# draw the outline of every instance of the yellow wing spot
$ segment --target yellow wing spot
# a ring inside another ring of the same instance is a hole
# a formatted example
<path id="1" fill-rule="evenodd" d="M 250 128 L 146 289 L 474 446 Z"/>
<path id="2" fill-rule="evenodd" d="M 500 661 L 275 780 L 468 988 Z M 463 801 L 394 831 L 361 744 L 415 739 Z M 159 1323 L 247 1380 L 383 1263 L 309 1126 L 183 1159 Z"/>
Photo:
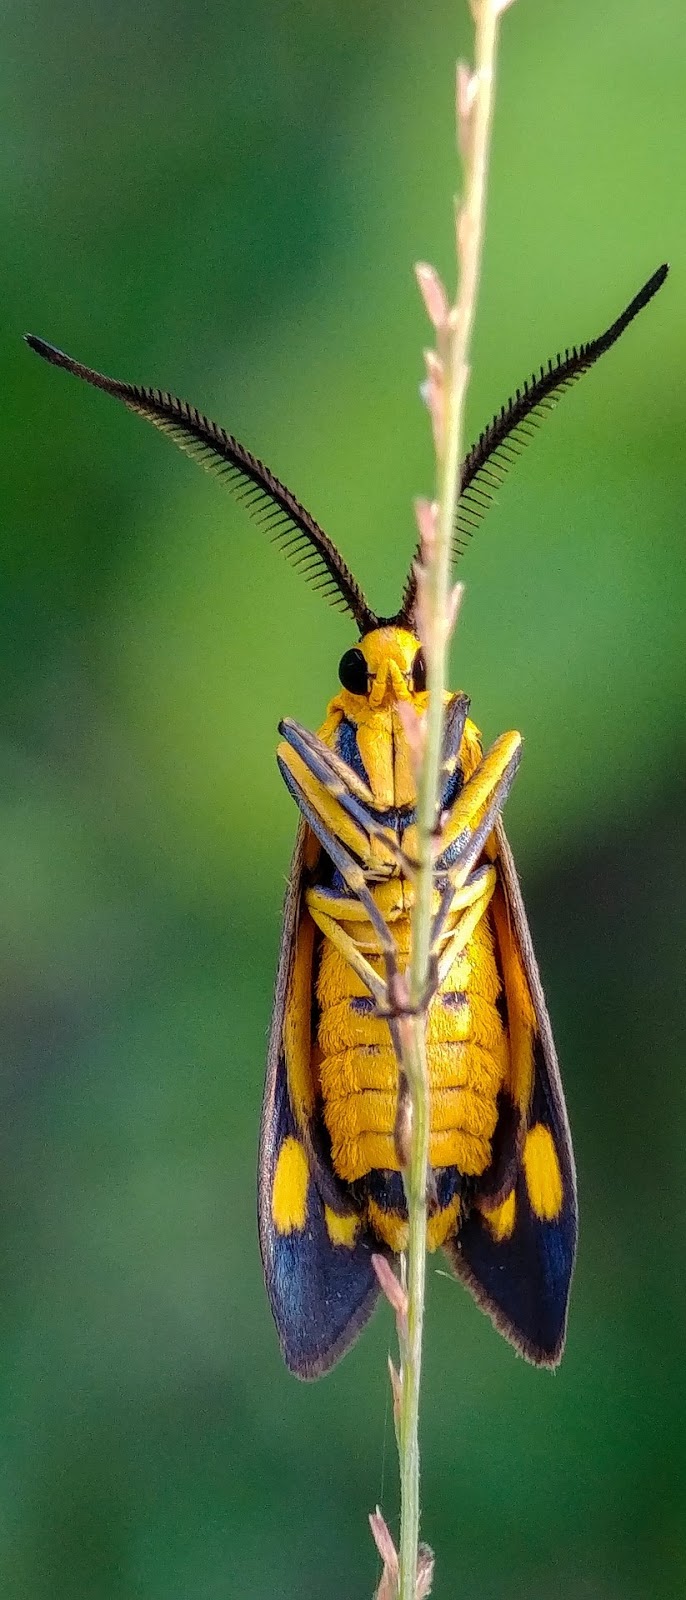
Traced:
<path id="1" fill-rule="evenodd" d="M 480 1207 L 490 1232 L 495 1242 L 500 1243 L 510 1238 L 514 1230 L 516 1215 L 516 1204 L 514 1188 L 499 1205 L 489 1210 L 484 1206 Z"/>
<path id="2" fill-rule="evenodd" d="M 551 1132 L 542 1124 L 538 1123 L 531 1128 L 526 1137 L 523 1156 L 523 1162 L 526 1185 L 532 1208 L 538 1218 L 548 1221 L 555 1220 L 560 1214 L 563 1196 L 563 1186 L 559 1163 Z"/>
<path id="3" fill-rule="evenodd" d="M 408 1239 L 408 1223 L 397 1212 L 384 1210 L 374 1201 L 370 1199 L 368 1203 L 368 1219 L 371 1226 L 379 1238 L 398 1254 L 407 1249 Z"/>
<path id="4" fill-rule="evenodd" d="M 437 1210 L 427 1220 L 427 1246 L 430 1251 L 434 1251 L 444 1244 L 449 1234 L 455 1232 L 460 1216 L 460 1199 L 457 1195 L 447 1207 Z"/>
<path id="5" fill-rule="evenodd" d="M 359 1229 L 360 1221 L 356 1214 L 341 1216 L 332 1211 L 329 1207 L 325 1206 L 324 1211 L 326 1226 L 331 1243 L 336 1246 L 343 1246 L 349 1249 L 354 1247 Z"/>
<path id="6" fill-rule="evenodd" d="M 296 1138 L 289 1136 L 284 1141 L 279 1153 L 274 1177 L 272 1193 L 272 1216 L 275 1227 L 280 1234 L 288 1234 L 294 1231 L 302 1231 L 305 1225 L 307 1206 L 307 1193 L 309 1181 L 309 1170 L 306 1153 L 302 1145 Z"/>

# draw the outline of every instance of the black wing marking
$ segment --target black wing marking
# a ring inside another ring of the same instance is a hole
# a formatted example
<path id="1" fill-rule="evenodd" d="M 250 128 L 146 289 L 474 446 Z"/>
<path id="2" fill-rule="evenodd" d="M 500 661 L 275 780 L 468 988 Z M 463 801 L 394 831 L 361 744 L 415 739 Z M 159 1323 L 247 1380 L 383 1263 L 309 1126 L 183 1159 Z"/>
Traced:
<path id="1" fill-rule="evenodd" d="M 313 1379 L 326 1373 L 347 1351 L 371 1315 L 380 1291 L 372 1263 L 372 1251 L 381 1249 L 361 1223 L 348 1243 L 334 1243 L 327 1220 L 327 1201 L 335 1206 L 335 1181 L 329 1195 L 316 1154 L 300 1143 L 309 1168 L 303 1225 L 286 1230 L 279 1227 L 273 1213 L 272 1199 L 279 1156 L 286 1141 L 303 1142 L 303 1131 L 297 1123 L 289 1097 L 283 1035 L 291 966 L 299 919 L 307 828 L 301 821 L 285 901 L 282 937 L 268 1054 L 260 1133 L 258 1196 L 259 1237 L 266 1285 L 284 1359 L 290 1370 L 303 1379 Z"/>
<path id="2" fill-rule="evenodd" d="M 553 1142 L 561 1179 L 561 1200 L 554 1216 L 536 1215 L 528 1191 L 522 1160 L 522 1143 L 516 1118 L 508 1122 L 508 1107 L 504 1103 L 504 1172 L 510 1164 L 514 1224 L 500 1236 L 489 1228 L 488 1208 L 480 1208 L 477 1188 L 474 1205 L 457 1235 L 445 1248 L 456 1272 L 503 1335 L 533 1364 L 555 1367 L 564 1349 L 570 1289 L 575 1259 L 578 1225 L 575 1167 L 566 1108 L 552 1032 L 513 858 L 501 821 L 495 828 L 498 848 L 497 858 L 511 925 L 519 949 L 534 1009 L 536 1028 L 533 1044 L 533 1088 L 525 1129 L 543 1129 Z"/>

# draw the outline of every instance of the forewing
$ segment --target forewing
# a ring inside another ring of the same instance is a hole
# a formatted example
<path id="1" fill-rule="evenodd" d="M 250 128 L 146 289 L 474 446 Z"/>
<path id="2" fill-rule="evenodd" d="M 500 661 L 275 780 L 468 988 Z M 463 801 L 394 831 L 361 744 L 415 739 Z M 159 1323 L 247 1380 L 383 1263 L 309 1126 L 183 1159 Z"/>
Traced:
<path id="1" fill-rule="evenodd" d="M 447 1248 L 456 1271 L 503 1334 L 533 1363 L 555 1367 L 562 1355 L 577 1236 L 577 1210 L 574 1162 L 568 1121 L 553 1038 L 513 858 L 501 822 L 495 832 L 495 858 L 499 867 L 500 913 L 494 904 L 494 921 L 505 985 L 512 1060 L 512 1078 L 501 1098 L 493 1165 L 476 1191 L 473 1206 L 456 1239 Z"/>
<path id="2" fill-rule="evenodd" d="M 373 1244 L 350 1200 L 333 1173 L 318 1117 L 303 997 L 312 993 L 312 941 L 308 915 L 302 904 L 303 875 L 310 831 L 301 823 L 287 890 L 260 1131 L 258 1198 L 259 1233 L 265 1280 L 284 1358 L 289 1369 L 302 1378 L 314 1378 L 329 1370 L 350 1346 L 372 1312 L 379 1290 L 371 1259 Z"/>

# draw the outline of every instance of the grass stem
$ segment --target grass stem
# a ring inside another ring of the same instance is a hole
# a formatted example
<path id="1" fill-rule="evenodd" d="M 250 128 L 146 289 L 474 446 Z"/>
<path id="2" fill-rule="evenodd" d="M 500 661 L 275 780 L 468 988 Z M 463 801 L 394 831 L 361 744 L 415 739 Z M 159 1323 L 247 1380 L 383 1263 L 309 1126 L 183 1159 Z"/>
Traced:
<path id="1" fill-rule="evenodd" d="M 475 27 L 475 62 L 473 72 L 460 64 L 457 77 L 457 126 L 464 173 L 463 201 L 455 208 L 459 288 L 455 305 L 450 307 L 436 275 L 424 268 L 424 297 L 437 332 L 437 351 L 430 364 L 437 459 L 437 498 L 429 538 L 424 514 L 421 567 L 418 577 L 418 623 L 426 656 L 429 697 L 423 754 L 418 781 L 417 829 L 418 862 L 408 978 L 410 1008 L 417 1012 L 402 1021 L 402 1064 L 409 1089 L 412 1115 L 409 1165 L 405 1175 L 409 1222 L 407 1257 L 407 1330 L 401 1342 L 402 1384 L 399 1424 L 401 1511 L 399 1554 L 399 1600 L 416 1600 L 419 1546 L 420 1508 L 419 1412 L 426 1263 L 427 1183 L 429 1159 L 430 1110 L 426 1042 L 427 1006 L 425 1002 L 430 980 L 430 944 L 434 883 L 434 839 L 438 813 L 444 700 L 447 687 L 449 645 L 456 608 L 451 597 L 451 562 L 463 443 L 464 408 L 469 375 L 469 356 L 482 258 L 499 18 L 509 0 L 470 0 Z"/>

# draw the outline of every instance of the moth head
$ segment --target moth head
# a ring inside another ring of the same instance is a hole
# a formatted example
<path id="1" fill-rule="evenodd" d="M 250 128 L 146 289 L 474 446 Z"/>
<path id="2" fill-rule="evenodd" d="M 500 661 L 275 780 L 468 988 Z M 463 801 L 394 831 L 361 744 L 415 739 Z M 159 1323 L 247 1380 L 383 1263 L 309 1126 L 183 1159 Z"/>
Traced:
<path id="1" fill-rule="evenodd" d="M 348 694 L 365 703 L 373 710 L 400 700 L 415 701 L 426 693 L 426 669 L 423 651 L 419 640 L 411 630 L 391 624 L 374 629 L 363 635 L 358 644 L 345 652 L 339 663 L 339 680 Z"/>

